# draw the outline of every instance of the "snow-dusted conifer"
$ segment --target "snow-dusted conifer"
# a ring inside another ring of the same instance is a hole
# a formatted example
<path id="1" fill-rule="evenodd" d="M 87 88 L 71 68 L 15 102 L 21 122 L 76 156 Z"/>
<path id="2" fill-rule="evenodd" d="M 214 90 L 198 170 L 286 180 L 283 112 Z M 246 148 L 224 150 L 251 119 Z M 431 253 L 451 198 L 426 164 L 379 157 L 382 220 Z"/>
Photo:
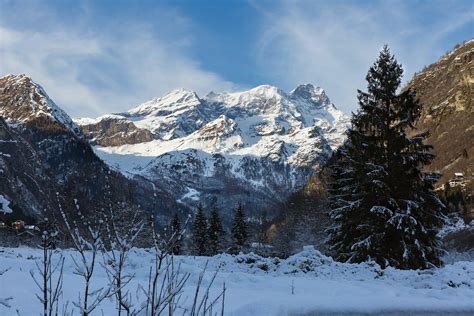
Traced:
<path id="1" fill-rule="evenodd" d="M 222 247 L 224 236 L 224 231 L 219 214 L 217 208 L 213 208 L 210 216 L 208 229 L 209 247 L 209 254 L 214 255 L 220 252 Z"/>
<path id="2" fill-rule="evenodd" d="M 352 117 L 352 125 L 347 134 L 347 142 L 336 152 L 336 162 L 332 168 L 332 176 L 334 180 L 330 189 L 331 216 L 336 225 L 331 230 L 330 243 L 339 260 L 353 262 L 374 260 L 383 267 L 392 266 L 403 269 L 414 268 L 427 268 L 440 265 L 440 242 L 437 237 L 437 232 L 440 226 L 443 206 L 433 191 L 433 186 L 436 176 L 422 172 L 421 167 L 431 162 L 433 155 L 428 152 L 432 147 L 424 144 L 427 133 L 408 136 L 406 131 L 413 130 L 413 124 L 420 117 L 421 106 L 412 91 L 406 90 L 397 95 L 397 90 L 401 82 L 402 68 L 385 45 L 373 66 L 369 69 L 366 79 L 368 83 L 368 92 L 359 91 L 358 97 L 360 108 Z"/>
<path id="3" fill-rule="evenodd" d="M 245 216 L 242 204 L 239 204 L 235 212 L 234 220 L 232 228 L 232 232 L 233 242 L 235 246 L 240 247 L 244 246 L 246 244 L 248 236 L 247 229 L 247 224 L 245 220 Z"/>
<path id="4" fill-rule="evenodd" d="M 195 218 L 193 224 L 193 242 L 195 256 L 196 255 L 202 256 L 207 254 L 207 244 L 208 240 L 207 235 L 207 220 L 204 214 L 203 210 L 202 205 L 199 205 L 196 212 Z"/>

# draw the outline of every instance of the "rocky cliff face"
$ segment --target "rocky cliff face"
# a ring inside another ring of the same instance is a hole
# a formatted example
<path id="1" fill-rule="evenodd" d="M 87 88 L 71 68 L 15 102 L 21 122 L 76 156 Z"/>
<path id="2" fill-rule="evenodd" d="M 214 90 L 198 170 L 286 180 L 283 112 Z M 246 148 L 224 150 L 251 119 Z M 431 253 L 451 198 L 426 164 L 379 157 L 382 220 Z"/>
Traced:
<path id="1" fill-rule="evenodd" d="M 463 172 L 467 177 L 471 177 L 474 172 L 474 39 L 458 46 L 453 51 L 444 56 L 435 63 L 426 67 L 411 80 L 407 87 L 415 90 L 423 106 L 422 116 L 416 127 L 420 130 L 427 130 L 431 133 L 427 141 L 434 146 L 433 152 L 436 156 L 434 163 L 427 168 L 431 170 L 440 171 L 443 175 L 439 183 L 444 183 L 453 177 L 455 172 Z"/>
<path id="2" fill-rule="evenodd" d="M 114 208 L 119 209 L 118 205 L 135 208 L 140 204 L 149 209 L 169 209 L 175 207 L 175 202 L 158 192 L 159 202 L 155 202 L 153 198 L 152 186 L 148 184 L 139 185 L 111 169 L 95 155 L 89 144 L 82 135 L 76 124 L 50 99 L 42 88 L 25 75 L 8 75 L 0 79 L 0 194 L 2 198 L 2 208 L 7 204 L 10 212 L 0 212 L 2 219 L 11 220 L 19 218 L 35 221 L 45 216 L 58 216 L 58 197 L 66 211 L 74 212 L 74 199 L 76 199 L 83 212 L 93 215 L 109 205 L 109 197 Z"/>
<path id="3" fill-rule="evenodd" d="M 201 99 L 196 93 L 182 89 L 173 91 L 165 96 L 142 104 L 124 113 L 109 115 L 95 119 L 80 119 L 76 120 L 85 136 L 95 145 L 94 150 L 104 161 L 130 178 L 142 177 L 165 189 L 182 207 L 195 207 L 198 202 L 230 211 L 240 202 L 246 204 L 248 210 L 256 211 L 278 205 L 290 194 L 304 185 L 311 174 L 327 161 L 334 149 L 342 143 L 349 119 L 333 105 L 322 89 L 309 84 L 300 86 L 288 93 L 271 86 L 260 86 L 244 92 L 215 94 L 211 93 Z"/>
<path id="4" fill-rule="evenodd" d="M 131 122 L 119 116 L 119 117 L 112 115 L 102 117 L 99 122 L 92 121 L 92 124 L 87 124 L 87 120 L 82 122 L 84 124 L 81 129 L 84 134 L 87 135 L 92 145 L 109 146 L 119 146 L 125 143 L 128 144 L 134 144 L 148 142 L 158 138 L 155 134 L 146 129 L 142 129 L 137 127 Z"/>

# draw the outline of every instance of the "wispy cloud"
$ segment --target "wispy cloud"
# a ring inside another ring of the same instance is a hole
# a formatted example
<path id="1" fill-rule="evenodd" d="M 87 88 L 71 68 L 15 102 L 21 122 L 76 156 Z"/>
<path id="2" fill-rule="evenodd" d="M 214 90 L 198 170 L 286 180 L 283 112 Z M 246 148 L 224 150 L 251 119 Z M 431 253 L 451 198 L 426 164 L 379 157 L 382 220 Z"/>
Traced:
<path id="1" fill-rule="evenodd" d="M 443 3 L 417 3 L 413 1 L 372 1 L 368 3 L 343 1 L 285 1 L 276 6 L 263 6 L 258 2 L 253 3 L 265 18 L 260 41 L 257 48 L 261 70 L 274 77 L 288 88 L 303 82 L 313 82 L 325 88 L 335 103 L 348 112 L 356 108 L 356 89 L 364 89 L 366 85 L 364 79 L 367 70 L 376 57 L 380 48 L 385 44 L 389 44 L 399 60 L 403 64 L 405 71 L 405 80 L 409 79 L 414 72 L 419 70 L 429 61 L 433 61 L 446 51 L 442 48 L 447 36 L 473 21 L 472 5 L 457 2 Z M 414 9 L 411 4 L 421 6 Z"/>
<path id="2" fill-rule="evenodd" d="M 26 73 L 43 86 L 53 99 L 73 116 L 93 116 L 109 112 L 118 112 L 179 87 L 193 89 L 202 95 L 212 90 L 219 91 L 240 89 L 231 81 L 250 80 L 245 85 L 271 83 L 289 91 L 300 83 L 311 82 L 325 88 L 333 102 L 347 112 L 356 109 L 356 89 L 365 89 L 364 75 L 383 45 L 388 43 L 405 68 L 405 80 L 428 63 L 433 62 L 463 38 L 459 35 L 472 36 L 474 6 L 468 1 L 413 1 L 409 0 L 377 1 L 340 0 L 328 1 L 301 1 L 249 0 L 257 12 L 251 10 L 249 25 L 257 29 L 239 33 L 239 24 L 231 24 L 219 32 L 229 31 L 232 35 L 215 38 L 216 25 L 229 25 L 229 21 L 219 18 L 227 4 L 217 5 L 207 3 L 207 13 L 212 7 L 212 14 L 202 15 L 201 10 L 183 10 L 192 6 L 189 2 L 119 1 L 42 2 L 34 1 L 0 1 L 0 75 L 8 73 Z M 217 16 L 215 23 L 205 23 L 213 15 Z M 218 55 L 218 62 L 204 58 Z M 239 21 L 241 12 L 237 10 L 235 18 Z M 239 66 L 234 65 L 232 60 L 239 60 Z M 242 49 L 225 49 L 231 46 Z M 239 5 L 231 2 L 230 7 Z"/>
<path id="3" fill-rule="evenodd" d="M 85 24 L 87 17 L 83 18 L 83 23 L 69 25 L 57 16 L 47 13 L 47 19 L 41 18 L 49 27 L 37 28 L 0 24 L 0 76 L 9 73 L 26 73 L 43 86 L 54 100 L 73 116 L 96 115 L 124 110 L 138 103 L 163 94 L 178 87 L 193 89 L 202 94 L 214 90 L 235 90 L 235 85 L 212 72 L 208 71 L 187 53 L 193 49 L 193 40 L 187 31 L 192 27 L 187 20 L 176 12 L 168 10 L 166 20 L 174 22 L 173 28 L 165 26 L 158 32 L 149 24 L 138 21 L 134 23 L 117 23 L 111 26 L 115 29 L 105 31 L 89 29 Z M 85 5 L 84 10 L 86 16 L 89 9 Z"/>

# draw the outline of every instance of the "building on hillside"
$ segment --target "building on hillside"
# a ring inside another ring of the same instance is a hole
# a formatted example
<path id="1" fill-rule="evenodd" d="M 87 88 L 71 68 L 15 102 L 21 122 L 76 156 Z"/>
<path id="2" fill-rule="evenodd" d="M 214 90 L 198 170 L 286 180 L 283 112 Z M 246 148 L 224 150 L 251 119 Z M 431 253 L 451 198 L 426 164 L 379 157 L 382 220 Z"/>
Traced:
<path id="1" fill-rule="evenodd" d="M 465 187 L 466 183 L 464 176 L 464 174 L 460 172 L 456 172 L 455 174 L 454 172 L 454 178 L 453 178 L 449 181 L 449 185 L 452 187 L 459 187 L 457 186 Z"/>
<path id="2" fill-rule="evenodd" d="M 12 223 L 12 228 L 18 231 L 23 230 L 25 226 L 25 222 L 21 220 L 18 220 Z"/>

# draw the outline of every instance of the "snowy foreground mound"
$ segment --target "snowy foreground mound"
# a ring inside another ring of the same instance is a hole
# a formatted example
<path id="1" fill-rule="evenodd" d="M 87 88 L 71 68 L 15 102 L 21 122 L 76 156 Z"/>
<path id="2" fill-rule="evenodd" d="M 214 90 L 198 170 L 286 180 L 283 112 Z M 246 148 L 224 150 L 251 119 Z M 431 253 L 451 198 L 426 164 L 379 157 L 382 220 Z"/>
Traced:
<path id="1" fill-rule="evenodd" d="M 252 254 L 242 254 L 237 256 L 219 255 L 211 258 L 203 257 L 180 256 L 176 258 L 184 272 L 190 272 L 191 276 L 185 289 L 183 305 L 191 305 L 198 277 L 206 262 L 209 261 L 204 286 L 208 284 L 215 270 L 219 270 L 212 293 L 217 295 L 225 281 L 227 287 L 225 315 L 279 315 L 370 314 L 408 315 L 413 314 L 434 315 L 474 315 L 474 262 L 462 261 L 449 264 L 439 269 L 419 271 L 400 271 L 391 268 L 383 270 L 375 264 L 344 264 L 336 262 L 310 247 L 306 247 L 302 252 L 285 260 L 274 258 L 265 258 Z M 0 269 L 11 268 L 0 279 L 0 298 L 13 297 L 10 303 L 13 308 L 7 309 L 0 305 L 0 315 L 17 315 L 17 309 L 20 315 L 38 315 L 41 306 L 35 295 L 35 286 L 28 272 L 35 269 L 35 259 L 40 259 L 41 254 L 40 250 L 28 248 L 0 248 Z M 133 249 L 130 255 L 128 270 L 135 274 L 135 279 L 130 285 L 135 301 L 142 301 L 140 297 L 135 297 L 135 288 L 140 284 L 146 286 L 149 268 L 153 259 L 152 253 L 145 249 Z M 76 255 L 72 252 L 66 251 L 64 290 L 64 301 L 77 299 L 82 280 L 72 273 L 73 265 L 70 255 Z M 115 315 L 114 303 L 106 300 L 100 307 L 105 315 Z M 107 278 L 102 267 L 98 267 L 94 285 L 98 286 L 106 282 Z M 102 315 L 99 309 L 95 314 Z"/>

